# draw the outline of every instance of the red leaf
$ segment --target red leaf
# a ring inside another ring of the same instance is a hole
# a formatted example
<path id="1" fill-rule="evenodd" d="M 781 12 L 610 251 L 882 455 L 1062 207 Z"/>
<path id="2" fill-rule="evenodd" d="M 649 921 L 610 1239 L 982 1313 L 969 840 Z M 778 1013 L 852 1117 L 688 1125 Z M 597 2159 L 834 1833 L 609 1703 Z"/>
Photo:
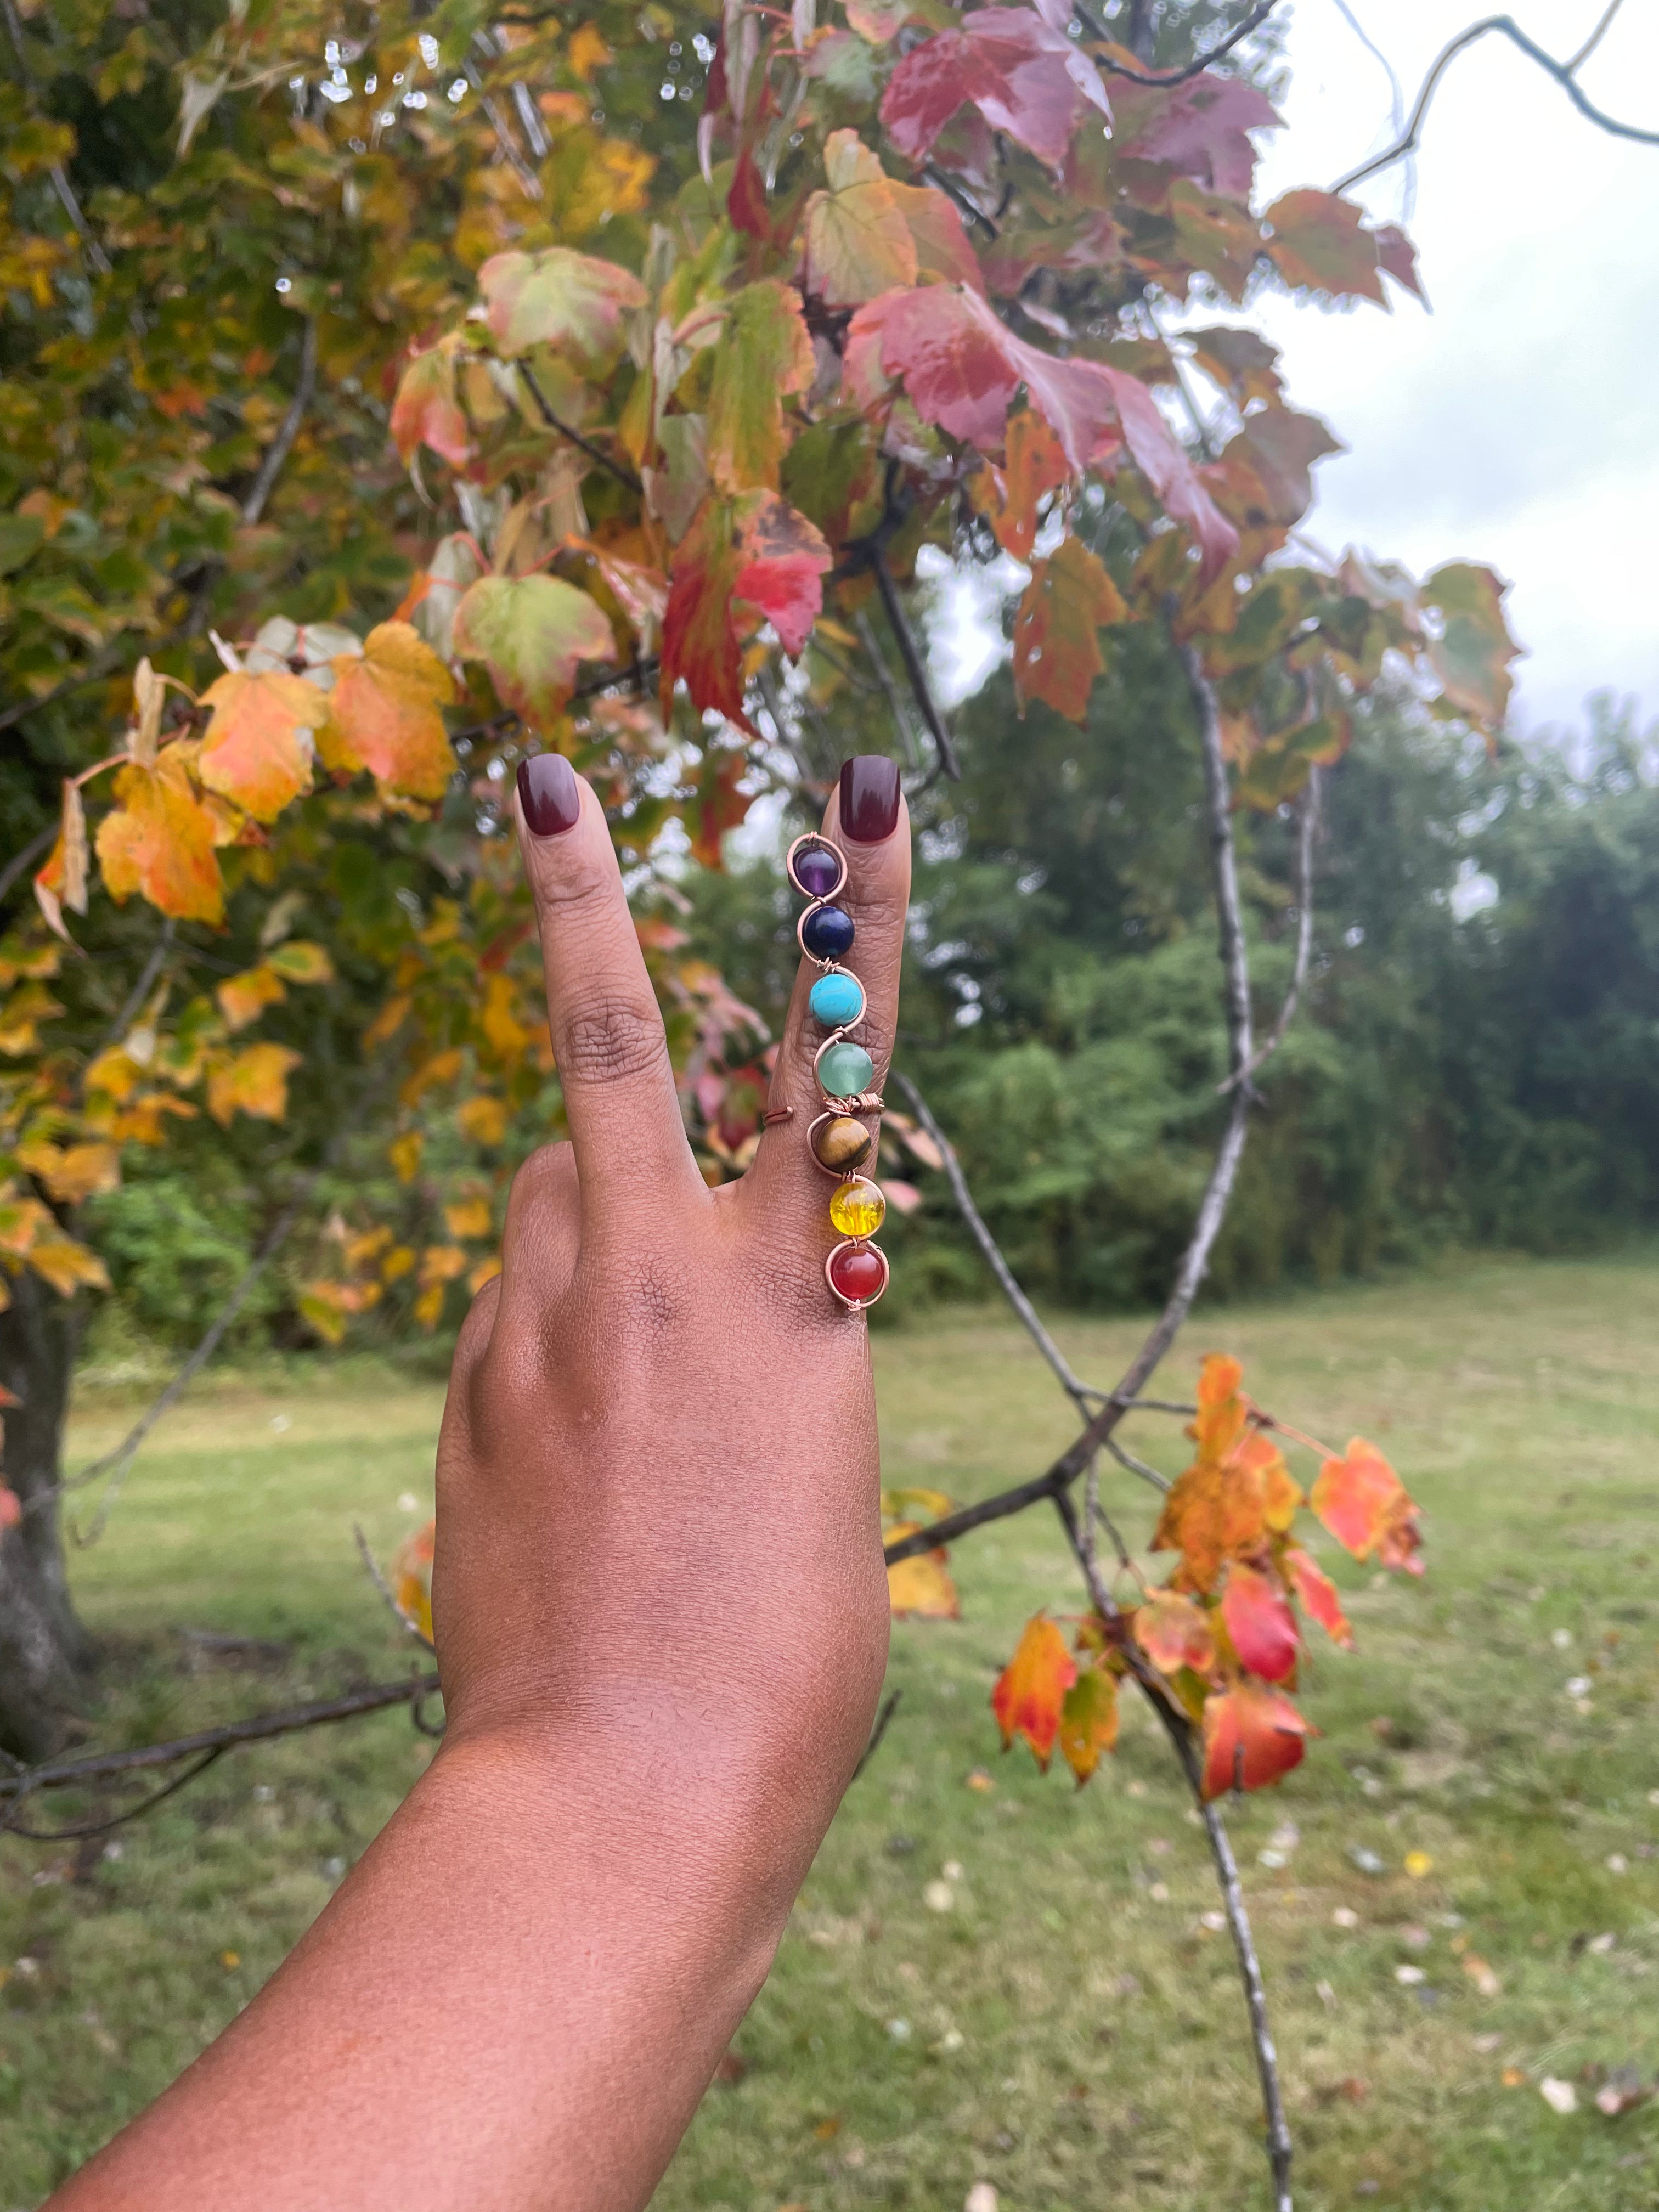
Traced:
<path id="1" fill-rule="evenodd" d="M 1213 1799 L 1235 1787 L 1251 1790 L 1278 1780 L 1303 1760 L 1306 1737 L 1317 1733 L 1287 1698 L 1276 1691 L 1246 1681 L 1232 1690 L 1206 1701 L 1204 1711 L 1206 1755 L 1202 1788 L 1205 1799 Z"/>
<path id="2" fill-rule="evenodd" d="M 1280 118 L 1266 96 L 1243 81 L 1205 73 L 1157 100 L 1146 113 L 1145 94 L 1130 92 L 1120 95 L 1116 156 L 1156 163 L 1217 193 L 1242 202 L 1249 198 L 1257 151 L 1247 134 L 1252 129 L 1280 127 Z"/>
<path id="3" fill-rule="evenodd" d="M 391 416 L 391 430 L 402 459 L 407 464 L 418 447 L 423 443 L 457 469 L 465 466 L 474 453 L 470 424 L 457 399 L 454 380 L 454 348 L 446 343 L 415 356 L 408 363 L 398 386 Z"/>
<path id="4" fill-rule="evenodd" d="M 1058 1626 L 1042 1613 L 1028 1621 L 1016 1651 L 996 1684 L 991 1700 L 1006 1750 L 1018 1735 L 1024 1735 L 1045 1771 L 1052 1756 L 1066 1695 L 1078 1677 L 1078 1669 Z"/>
<path id="5" fill-rule="evenodd" d="M 660 669 L 663 712 L 667 716 L 676 681 L 683 677 L 697 709 L 714 708 L 756 735 L 744 712 L 740 643 L 758 617 L 771 622 L 789 655 L 799 653 L 822 606 L 822 577 L 832 564 L 831 552 L 817 530 L 776 495 L 759 489 L 731 500 L 707 499 L 675 553 L 664 628 Z"/>
<path id="6" fill-rule="evenodd" d="M 1419 1510 L 1386 1459 L 1364 1439 L 1354 1437 L 1342 1459 L 1326 1459 L 1310 1494 L 1309 1504 L 1328 1531 L 1358 1559 L 1376 1554 L 1383 1565 L 1420 1574 Z"/>
<path id="7" fill-rule="evenodd" d="M 1273 1682 L 1285 1680 L 1294 1674 L 1299 1642 L 1294 1618 L 1281 1592 L 1267 1575 L 1237 1560 L 1230 1565 L 1221 1608 L 1224 1623 L 1242 1664 L 1252 1673 Z"/>
<path id="8" fill-rule="evenodd" d="M 1133 1633 L 1142 1650 L 1163 1674 L 1172 1675 L 1185 1668 L 1204 1676 L 1208 1674 L 1215 1662 L 1214 1644 L 1207 1614 L 1188 1597 L 1170 1590 L 1158 1590 L 1133 1613 Z"/>
<path id="9" fill-rule="evenodd" d="M 1416 248 L 1399 225 L 1378 225 L 1374 233 L 1378 265 L 1392 278 L 1427 305 L 1418 270 Z"/>
<path id="10" fill-rule="evenodd" d="M 1062 33 L 1022 8 L 984 8 L 966 17 L 962 28 L 944 31 L 917 46 L 897 64 L 882 100 L 881 120 L 896 146 L 910 161 L 920 164 L 956 112 L 967 102 L 975 106 L 992 129 L 1004 131 L 1052 168 L 1060 167 L 1086 103 L 1109 118 L 1110 110 L 1103 85 L 1092 62 Z"/>
<path id="11" fill-rule="evenodd" d="M 1304 1551 L 1292 1548 L 1285 1553 L 1284 1563 L 1298 1599 L 1306 1612 L 1324 1628 L 1332 1639 L 1343 1649 L 1352 1649 L 1353 1638 L 1351 1626 L 1344 1614 L 1336 1587 Z"/>
<path id="12" fill-rule="evenodd" d="M 1237 549 L 1237 533 L 1214 504 L 1146 386 L 1127 373 L 1090 361 L 1059 360 L 1013 337 L 980 295 L 956 286 L 941 284 L 889 292 L 857 312 L 849 327 L 844 370 L 848 393 L 868 402 L 878 394 L 884 381 L 901 380 L 918 413 L 963 442 L 994 453 L 1004 442 L 1009 406 L 1019 386 L 1054 431 L 1074 474 L 1127 450 L 1170 516 L 1188 524 L 1201 550 L 1206 575 L 1218 572 Z"/>
<path id="13" fill-rule="evenodd" d="M 772 224 L 763 178 L 747 146 L 738 155 L 726 203 L 728 215 L 735 228 L 769 244 L 772 239 Z"/>
<path id="14" fill-rule="evenodd" d="M 0 1533 L 20 1525 L 22 1518 L 22 1508 L 17 1494 L 9 1487 L 0 1482 Z"/>
<path id="15" fill-rule="evenodd" d="M 743 821 L 753 799 L 737 787 L 750 765 L 746 750 L 711 746 L 706 750 L 694 809 L 690 811 L 692 854 L 702 866 L 718 871 L 722 866 L 721 840 L 725 831 Z"/>

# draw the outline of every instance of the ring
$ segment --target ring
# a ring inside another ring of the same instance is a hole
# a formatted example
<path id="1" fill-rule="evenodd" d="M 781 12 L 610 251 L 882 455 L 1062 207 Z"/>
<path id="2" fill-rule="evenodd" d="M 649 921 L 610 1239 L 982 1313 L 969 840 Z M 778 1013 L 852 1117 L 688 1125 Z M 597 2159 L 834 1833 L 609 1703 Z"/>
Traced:
<path id="1" fill-rule="evenodd" d="M 860 1171 L 876 1152 L 877 1133 L 865 1124 L 883 1108 L 870 1053 L 848 1035 L 865 1020 L 868 999 L 860 981 L 841 964 L 856 934 L 851 915 L 834 902 L 848 880 L 848 862 L 842 851 L 823 834 L 811 831 L 792 842 L 786 857 L 786 872 L 809 902 L 798 920 L 796 934 L 804 955 L 821 969 L 809 993 L 808 1011 L 827 1032 L 814 1054 L 813 1069 L 823 1106 L 807 1130 L 808 1146 L 817 1164 L 836 1179 L 829 1209 L 830 1223 L 842 1237 L 824 1260 L 825 1279 L 833 1296 L 849 1312 L 861 1312 L 882 1296 L 890 1277 L 887 1257 L 871 1240 L 884 1221 L 886 1200 L 876 1182 Z"/>

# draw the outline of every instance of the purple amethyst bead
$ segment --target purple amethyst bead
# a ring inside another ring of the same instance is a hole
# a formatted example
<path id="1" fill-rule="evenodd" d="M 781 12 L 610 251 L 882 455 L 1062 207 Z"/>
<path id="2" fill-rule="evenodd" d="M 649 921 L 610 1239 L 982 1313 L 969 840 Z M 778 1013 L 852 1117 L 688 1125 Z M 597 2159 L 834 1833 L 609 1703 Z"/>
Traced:
<path id="1" fill-rule="evenodd" d="M 806 848 L 796 855 L 793 866 L 793 873 L 798 887 L 809 897 L 817 898 L 830 895 L 835 889 L 842 872 L 842 866 L 836 855 L 825 848 L 814 846 Z"/>

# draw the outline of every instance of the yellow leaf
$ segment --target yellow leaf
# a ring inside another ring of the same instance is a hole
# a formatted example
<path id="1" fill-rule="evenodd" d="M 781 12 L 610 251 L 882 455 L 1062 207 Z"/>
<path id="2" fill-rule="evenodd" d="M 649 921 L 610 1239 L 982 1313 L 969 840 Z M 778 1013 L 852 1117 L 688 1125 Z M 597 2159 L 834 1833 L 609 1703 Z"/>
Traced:
<path id="1" fill-rule="evenodd" d="M 264 963 L 229 978 L 218 986 L 214 995 L 233 1033 L 254 1022 L 267 1006 L 282 1001 L 286 996 L 285 986 L 270 964 Z"/>
<path id="2" fill-rule="evenodd" d="M 197 798 L 178 745 L 164 750 L 153 769 L 128 765 L 115 780 L 116 810 L 102 820 L 95 841 L 105 884 L 118 903 L 137 890 L 165 915 L 217 925 L 223 917 L 223 884 L 216 853 L 214 820 Z"/>
<path id="3" fill-rule="evenodd" d="M 506 1133 L 509 1112 L 504 1100 L 487 1095 L 478 1095 L 465 1102 L 459 1110 L 457 1119 L 461 1130 L 473 1141 L 484 1146 L 499 1145 Z"/>
<path id="4" fill-rule="evenodd" d="M 445 1206 L 444 1218 L 450 1236 L 457 1239 L 480 1238 L 489 1234 L 492 1224 L 491 1208 L 486 1198 L 474 1196 Z"/>
<path id="5" fill-rule="evenodd" d="M 372 1049 L 390 1040 L 402 1025 L 410 1009 L 411 1001 L 408 994 L 398 994 L 387 1000 L 365 1030 L 363 1040 L 365 1046 Z"/>
<path id="6" fill-rule="evenodd" d="M 410 1246 L 399 1244 L 388 1252 L 381 1264 L 381 1274 L 383 1281 L 389 1284 L 409 1273 L 416 1265 L 416 1254 Z"/>
<path id="7" fill-rule="evenodd" d="M 51 1197 L 60 1203 L 75 1206 L 95 1194 L 114 1188 L 119 1182 L 119 1157 L 113 1145 L 88 1141 L 63 1148 L 47 1144 L 20 1146 L 15 1155 L 20 1165 L 44 1183 Z"/>
<path id="8" fill-rule="evenodd" d="M 333 662 L 337 682 L 331 698 L 332 726 L 354 759 L 368 768 L 385 790 L 428 801 L 442 797 L 456 762 L 439 708 L 453 699 L 453 685 L 443 662 L 409 623 L 395 621 L 379 625 L 366 639 L 362 655 L 343 656 Z"/>
<path id="9" fill-rule="evenodd" d="M 423 1149 L 424 1138 L 419 1131 L 410 1131 L 398 1137 L 387 1146 L 388 1157 L 399 1182 L 406 1185 L 412 1182 L 418 1170 Z"/>
<path id="10" fill-rule="evenodd" d="M 69 1297 L 83 1284 L 98 1289 L 109 1289 L 109 1279 L 103 1262 L 89 1249 L 72 1239 L 56 1235 L 35 1239 L 27 1254 L 29 1266 L 62 1295 Z"/>
<path id="11" fill-rule="evenodd" d="M 312 1290 L 302 1294 L 298 1302 L 300 1314 L 318 1334 L 331 1346 L 337 1346 L 343 1340 L 345 1332 L 346 1322 L 344 1315 L 331 1303 Z"/>
<path id="12" fill-rule="evenodd" d="M 448 1282 L 461 1274 L 466 1267 L 467 1255 L 459 1245 L 428 1246 L 422 1254 L 420 1276 L 422 1285 L 428 1287 Z"/>
<path id="13" fill-rule="evenodd" d="M 202 703 L 215 710 L 198 757 L 201 782 L 263 823 L 273 820 L 293 799 L 311 789 L 316 727 L 329 717 L 329 700 L 317 686 L 284 669 L 257 673 L 241 672 L 222 675 L 204 696 Z"/>
<path id="14" fill-rule="evenodd" d="M 227 1065 L 214 1070 L 208 1081 L 208 1110 L 221 1125 L 228 1127 L 238 1110 L 252 1117 L 280 1121 L 287 1111 L 287 1075 L 301 1062 L 301 1055 L 288 1048 L 267 1041 L 248 1047 Z"/>
<path id="15" fill-rule="evenodd" d="M 17 1259 L 27 1256 L 43 1231 L 50 1235 L 57 1226 L 48 1208 L 33 1196 L 0 1195 L 0 1253 Z"/>
<path id="16" fill-rule="evenodd" d="M 331 957 L 324 946 L 310 941 L 294 939 L 280 944 L 269 953 L 267 963 L 287 984 L 303 986 L 322 985 L 333 980 L 335 970 Z"/>
<path id="17" fill-rule="evenodd" d="M 478 1263 L 472 1270 L 467 1279 L 469 1290 L 475 1296 L 490 1280 L 501 1272 L 501 1263 L 499 1255 L 494 1255 Z"/>
<path id="18" fill-rule="evenodd" d="M 414 1317 L 422 1328 L 428 1332 L 434 1329 L 441 1314 L 444 1300 L 444 1285 L 434 1282 L 419 1294 L 414 1307 Z"/>
<path id="19" fill-rule="evenodd" d="M 398 1547 L 391 1562 L 391 1580 L 397 1605 L 429 1641 L 432 1636 L 431 1577 L 435 1546 L 435 1522 L 430 1522 L 422 1528 L 410 1536 Z"/>
<path id="20" fill-rule="evenodd" d="M 959 1596 L 946 1566 L 947 1554 L 942 1547 L 930 1552 L 901 1560 L 887 1567 L 890 1612 L 894 1616 L 955 1620 L 960 1617 Z M 885 1533 L 889 1543 L 915 1532 L 913 1524 L 900 1522 Z"/>

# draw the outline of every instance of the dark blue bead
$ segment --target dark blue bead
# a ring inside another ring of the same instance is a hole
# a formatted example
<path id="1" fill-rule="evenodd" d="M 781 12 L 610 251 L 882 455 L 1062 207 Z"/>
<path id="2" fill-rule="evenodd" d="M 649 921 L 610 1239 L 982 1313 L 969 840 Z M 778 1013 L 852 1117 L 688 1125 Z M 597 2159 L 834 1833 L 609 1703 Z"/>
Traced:
<path id="1" fill-rule="evenodd" d="M 838 907 L 825 906 L 808 915 L 802 929 L 802 940 L 807 951 L 815 957 L 824 959 L 842 959 L 850 949 L 854 939 L 854 926 L 850 916 Z"/>

